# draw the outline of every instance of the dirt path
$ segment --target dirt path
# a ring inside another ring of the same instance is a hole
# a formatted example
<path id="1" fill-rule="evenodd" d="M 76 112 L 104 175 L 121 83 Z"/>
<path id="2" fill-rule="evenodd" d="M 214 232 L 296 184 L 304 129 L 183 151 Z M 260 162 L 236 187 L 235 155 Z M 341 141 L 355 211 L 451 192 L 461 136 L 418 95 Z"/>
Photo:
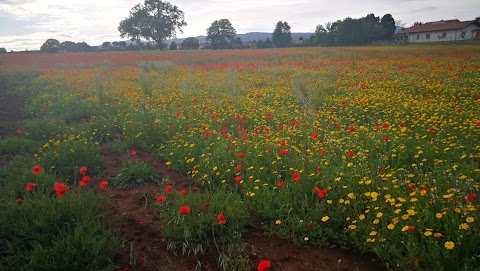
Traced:
<path id="1" fill-rule="evenodd" d="M 156 184 L 150 184 L 128 190 L 117 190 L 110 188 L 107 195 L 112 199 L 106 208 L 112 230 L 125 238 L 125 242 L 119 254 L 119 261 L 122 267 L 131 270 L 195 270 L 195 258 L 174 254 L 167 250 L 167 242 L 162 236 L 162 225 L 159 218 L 159 211 L 155 208 L 154 203 L 157 195 L 161 194 L 161 188 Z M 261 221 L 256 221 L 257 229 L 253 228 L 244 239 L 248 244 L 253 245 L 257 253 L 250 256 L 252 264 L 252 270 L 256 270 L 256 265 L 265 258 L 272 262 L 272 271 L 322 270 L 327 271 L 345 271 L 350 270 L 361 271 L 386 270 L 380 265 L 369 258 L 335 248 L 296 247 L 289 241 L 264 236 L 261 230 Z M 142 160 L 155 168 L 160 175 L 174 182 L 176 190 L 186 189 L 192 191 L 202 191 L 201 187 L 193 185 L 186 175 L 168 169 L 163 159 L 154 156 L 146 152 L 137 150 L 136 159 Z M 102 153 L 107 159 L 107 169 L 104 178 L 114 178 L 120 171 L 123 164 L 120 156 L 110 153 L 107 148 L 102 148 Z M 202 260 L 202 270 L 222 270 L 217 262 L 218 255 L 214 252 L 210 252 Z"/>

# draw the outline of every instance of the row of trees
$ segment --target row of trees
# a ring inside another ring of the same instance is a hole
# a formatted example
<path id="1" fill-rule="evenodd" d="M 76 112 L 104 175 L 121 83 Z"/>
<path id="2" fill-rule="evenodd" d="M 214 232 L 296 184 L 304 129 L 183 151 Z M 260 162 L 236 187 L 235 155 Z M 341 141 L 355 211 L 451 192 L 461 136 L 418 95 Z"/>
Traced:
<path id="1" fill-rule="evenodd" d="M 175 37 L 177 32 L 183 33 L 182 28 L 188 24 L 184 20 L 184 12 L 177 7 L 161 0 L 145 0 L 144 4 L 137 4 L 130 12 L 130 16 L 120 22 L 118 29 L 122 38 L 127 37 L 136 40 L 142 38 L 148 41 L 152 40 L 160 44 L 167 38 Z M 305 44 L 310 45 L 357 45 L 380 40 L 390 40 L 395 29 L 395 21 L 391 14 L 385 14 L 381 19 L 372 13 L 363 18 L 357 19 L 348 18 L 331 23 L 317 26 L 315 33 Z M 240 38 L 236 37 L 236 31 L 228 19 L 215 20 L 207 30 L 207 41 L 212 49 L 243 48 L 243 43 Z M 292 41 L 291 32 L 291 28 L 287 22 L 278 21 L 273 32 L 271 41 L 274 47 L 286 47 L 290 46 Z M 259 46 L 270 46 L 268 40 Z"/>
<path id="2" fill-rule="evenodd" d="M 122 38 L 127 37 L 137 41 L 137 43 L 128 45 L 125 41 L 117 42 L 103 42 L 102 47 L 106 49 L 127 49 L 131 50 L 150 49 L 163 49 L 167 46 L 163 42 L 168 38 L 175 37 L 178 32 L 183 33 L 182 28 L 187 25 L 184 19 L 184 12 L 174 5 L 160 0 L 145 0 L 143 4 L 138 4 L 133 7 L 128 17 L 120 22 L 118 29 Z M 359 45 L 381 40 L 390 40 L 396 27 L 392 15 L 386 14 L 381 18 L 376 16 L 372 13 L 360 19 L 347 18 L 335 22 L 317 26 L 314 34 L 302 43 L 305 46 Z M 227 18 L 214 21 L 207 30 L 207 41 L 210 49 L 238 49 L 244 46 L 242 40 L 236 36 L 236 30 Z M 288 47 L 292 45 L 291 28 L 287 22 L 278 21 L 272 33 L 272 40 L 256 41 L 253 45 L 258 48 L 283 47 Z M 86 42 L 78 43 L 67 41 L 61 43 L 54 39 L 49 39 L 41 46 L 41 51 L 50 53 L 61 52 L 86 52 L 94 50 Z M 182 49 L 199 49 L 199 41 L 193 37 L 189 37 L 183 41 L 181 45 Z M 140 39 L 156 42 L 156 47 L 150 43 L 145 44 L 139 43 Z M 170 46 L 171 51 L 177 49 L 177 44 L 173 42 Z"/>
<path id="3" fill-rule="evenodd" d="M 381 19 L 372 13 L 359 19 L 354 19 L 349 17 L 342 20 L 338 20 L 333 23 L 328 23 L 325 25 L 318 25 L 316 28 L 315 33 L 307 43 L 314 45 L 322 45 L 326 46 L 339 45 L 359 45 L 376 41 L 391 40 L 393 34 L 396 28 L 396 24 L 394 19 L 391 14 L 385 14 Z"/>

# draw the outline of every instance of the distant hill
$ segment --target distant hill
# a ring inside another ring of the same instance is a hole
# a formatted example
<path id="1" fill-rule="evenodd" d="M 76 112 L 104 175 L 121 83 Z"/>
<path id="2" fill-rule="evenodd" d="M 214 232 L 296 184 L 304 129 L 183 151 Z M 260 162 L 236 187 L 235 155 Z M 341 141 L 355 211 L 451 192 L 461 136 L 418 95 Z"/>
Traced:
<path id="1" fill-rule="evenodd" d="M 250 42 L 268 39 L 266 38 L 272 39 L 272 33 L 258 32 L 251 32 L 243 34 L 239 34 L 235 37 L 240 37 L 243 42 Z M 292 38 L 293 40 L 297 40 L 301 37 L 303 37 L 303 39 L 308 39 L 314 33 L 292 33 Z M 180 38 L 176 39 L 172 39 L 166 40 L 166 43 L 169 44 L 172 42 L 174 42 L 178 44 L 182 42 L 186 38 Z M 206 36 L 196 36 L 198 37 L 194 37 L 199 41 L 200 44 L 205 43 L 206 43 Z"/>

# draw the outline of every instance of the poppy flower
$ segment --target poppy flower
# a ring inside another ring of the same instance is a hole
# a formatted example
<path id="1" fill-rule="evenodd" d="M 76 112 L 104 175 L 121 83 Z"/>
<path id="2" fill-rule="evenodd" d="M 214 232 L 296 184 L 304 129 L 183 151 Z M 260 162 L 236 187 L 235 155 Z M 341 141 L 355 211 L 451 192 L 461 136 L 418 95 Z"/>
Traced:
<path id="1" fill-rule="evenodd" d="M 240 158 L 242 158 L 244 156 L 243 152 L 240 152 L 236 155 Z"/>
<path id="2" fill-rule="evenodd" d="M 242 165 L 238 165 L 234 168 L 238 171 L 240 171 L 242 169 Z"/>
<path id="3" fill-rule="evenodd" d="M 43 168 L 37 164 L 38 165 L 33 166 L 32 169 L 32 173 L 36 175 L 40 174 L 43 170 Z"/>
<path id="4" fill-rule="evenodd" d="M 223 225 L 226 224 L 226 219 L 222 213 L 220 213 L 219 215 L 218 213 L 217 220 L 218 218 L 218 223 L 219 225 Z"/>
<path id="5" fill-rule="evenodd" d="M 324 155 L 326 153 L 326 149 L 322 149 L 320 152 L 321 155 Z"/>
<path id="6" fill-rule="evenodd" d="M 318 138 L 319 134 L 317 133 L 312 133 L 311 136 L 311 138 L 315 138 L 314 139 Z"/>
<path id="7" fill-rule="evenodd" d="M 383 139 L 382 137 L 383 141 L 387 142 L 389 139 L 388 137 L 383 137 Z"/>
<path id="8" fill-rule="evenodd" d="M 36 184 L 32 183 L 28 183 L 26 186 L 26 192 L 31 192 L 36 186 Z"/>
<path id="9" fill-rule="evenodd" d="M 58 182 L 54 184 L 54 189 L 56 194 L 58 198 L 63 198 L 66 192 L 68 191 L 69 187 L 60 182 Z"/>
<path id="10" fill-rule="evenodd" d="M 327 190 L 325 189 L 320 189 L 318 193 L 318 197 L 320 198 L 324 198 L 327 193 Z"/>
<path id="11" fill-rule="evenodd" d="M 17 134 L 21 134 L 22 132 L 23 131 L 19 129 L 15 132 L 17 132 Z"/>
<path id="12" fill-rule="evenodd" d="M 136 156 L 137 154 L 137 152 L 136 151 L 132 151 L 131 154 L 131 156 Z"/>
<path id="13" fill-rule="evenodd" d="M 354 126 L 350 126 L 349 129 L 348 133 L 349 131 L 349 133 L 353 133 L 355 130 Z"/>
<path id="14" fill-rule="evenodd" d="M 79 172 L 81 175 L 85 175 L 87 171 L 87 167 L 86 166 L 82 166 L 79 171 Z"/>
<path id="15" fill-rule="evenodd" d="M 476 199 L 476 198 L 475 194 L 469 194 L 466 196 L 466 200 L 472 202 Z"/>
<path id="16" fill-rule="evenodd" d="M 354 152 L 353 151 L 349 151 L 351 152 L 348 152 L 347 156 L 350 157 L 354 156 Z"/>
<path id="17" fill-rule="evenodd" d="M 280 146 L 285 146 L 286 144 L 285 140 L 284 142 L 283 140 L 281 143 L 280 141 Z"/>
<path id="18" fill-rule="evenodd" d="M 320 174 L 321 172 L 321 166 L 318 166 L 316 172 L 317 170 L 317 174 Z"/>
<path id="19" fill-rule="evenodd" d="M 188 192 L 184 189 L 180 191 L 182 192 L 178 193 L 183 196 L 185 196 L 187 193 Z"/>
<path id="20" fill-rule="evenodd" d="M 21 198 L 17 198 L 16 201 L 18 203 L 22 203 L 23 201 L 23 199 Z"/>
<path id="21" fill-rule="evenodd" d="M 286 184 L 282 181 L 280 183 L 279 181 L 277 185 L 279 186 L 277 187 L 284 187 L 285 185 Z"/>
<path id="22" fill-rule="evenodd" d="M 267 271 L 269 270 L 271 265 L 270 261 L 266 260 L 263 260 L 258 264 L 257 269 L 259 271 Z"/>
<path id="23" fill-rule="evenodd" d="M 415 230 L 415 226 L 409 226 L 407 230 L 409 231 L 407 232 L 413 232 Z"/>
<path id="24" fill-rule="evenodd" d="M 190 213 L 191 209 L 190 211 L 190 207 L 186 206 L 181 206 L 179 210 L 180 214 L 186 214 Z"/>
<path id="25" fill-rule="evenodd" d="M 106 180 L 102 180 L 99 185 L 100 189 L 103 190 L 108 186 L 108 181 Z"/>
<path id="26" fill-rule="evenodd" d="M 237 176 L 233 179 L 238 183 L 241 181 L 241 176 Z"/>
<path id="27" fill-rule="evenodd" d="M 169 185 L 164 188 L 165 192 L 170 193 L 171 193 L 173 189 L 171 185 Z"/>
<path id="28" fill-rule="evenodd" d="M 281 151 L 280 149 L 280 154 L 287 155 L 289 154 L 289 150 L 287 149 L 282 149 Z"/>
<path id="29" fill-rule="evenodd" d="M 409 183 L 406 187 L 407 189 L 412 190 L 415 188 L 415 184 L 411 183 Z"/>
<path id="30" fill-rule="evenodd" d="M 300 177 L 298 172 L 294 172 L 294 175 L 293 173 L 292 177 L 296 183 L 300 182 Z"/>
<path id="31" fill-rule="evenodd" d="M 167 196 L 161 195 L 157 197 L 156 200 L 157 202 L 161 202 L 166 201 L 167 198 L 165 197 Z"/>

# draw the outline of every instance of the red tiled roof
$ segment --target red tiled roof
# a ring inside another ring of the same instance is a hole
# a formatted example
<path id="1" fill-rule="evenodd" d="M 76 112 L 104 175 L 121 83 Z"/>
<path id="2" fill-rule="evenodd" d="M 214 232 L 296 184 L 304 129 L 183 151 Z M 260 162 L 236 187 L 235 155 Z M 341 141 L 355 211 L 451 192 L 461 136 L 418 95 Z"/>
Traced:
<path id="1" fill-rule="evenodd" d="M 429 22 L 424 24 L 413 26 L 401 32 L 402 33 L 413 33 L 426 32 L 437 31 L 456 30 L 463 29 L 469 25 L 473 23 L 475 23 L 475 21 L 466 21 L 462 22 L 458 20 L 443 20 L 441 21 L 433 22 Z"/>

